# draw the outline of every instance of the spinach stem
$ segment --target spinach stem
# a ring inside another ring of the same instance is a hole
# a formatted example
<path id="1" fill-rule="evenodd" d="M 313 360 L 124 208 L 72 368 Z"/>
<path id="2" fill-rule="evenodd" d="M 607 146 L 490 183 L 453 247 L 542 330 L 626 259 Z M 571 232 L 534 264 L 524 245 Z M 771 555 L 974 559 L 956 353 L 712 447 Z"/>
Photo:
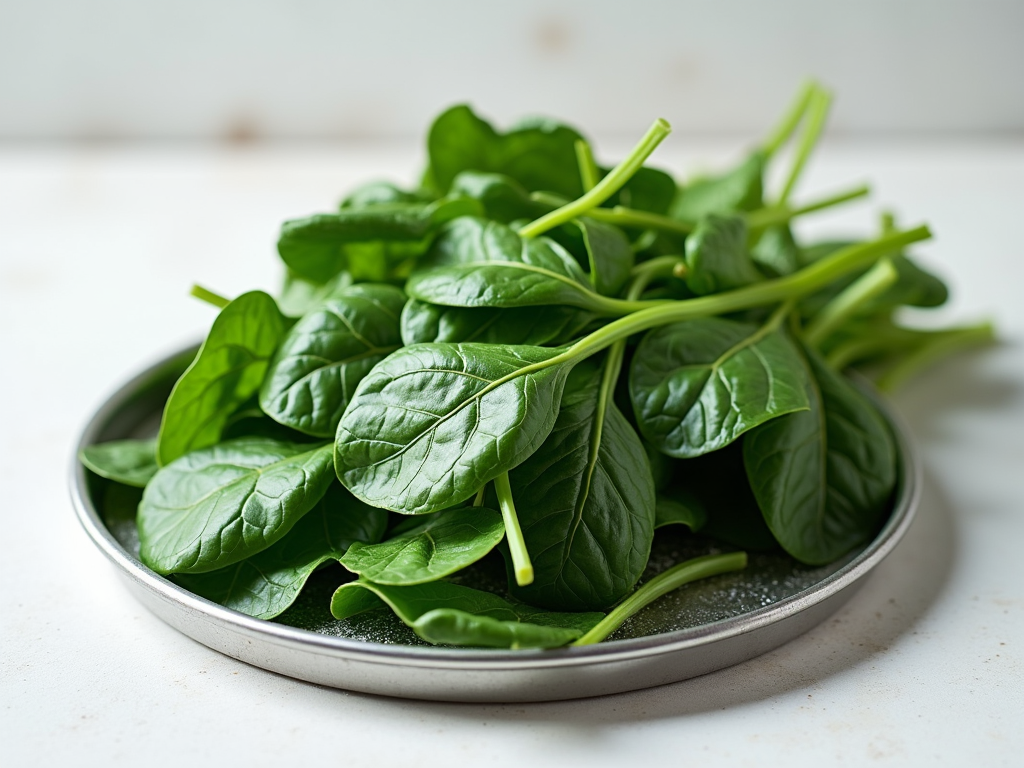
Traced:
<path id="1" fill-rule="evenodd" d="M 790 138 L 804 116 L 813 96 L 818 90 L 820 86 L 812 80 L 808 80 L 801 87 L 796 97 L 779 122 L 771 131 L 762 146 L 762 152 L 767 160 Z"/>
<path id="2" fill-rule="evenodd" d="M 506 538 L 512 559 L 516 581 L 519 586 L 526 586 L 532 583 L 534 579 L 534 571 L 517 516 L 511 489 L 508 473 L 504 472 L 494 479 L 495 488 L 506 532 Z"/>
<path id="3" fill-rule="evenodd" d="M 773 225 L 785 223 L 798 216 L 838 205 L 870 194 L 870 187 L 866 185 L 859 186 L 797 207 L 785 205 L 770 206 L 749 212 L 746 216 L 747 226 L 752 230 L 761 230 Z"/>
<path id="4" fill-rule="evenodd" d="M 741 570 L 747 566 L 748 558 L 744 551 L 719 555 L 711 555 L 695 558 L 681 563 L 658 575 L 638 588 L 635 592 L 625 599 L 584 635 L 571 644 L 578 646 L 595 644 L 604 640 L 622 625 L 624 621 L 660 597 L 690 582 L 729 572 Z"/>
<path id="5" fill-rule="evenodd" d="M 987 322 L 975 326 L 937 333 L 913 352 L 879 377 L 875 384 L 883 391 L 891 392 L 922 368 L 946 356 L 962 349 L 992 344 L 996 339 L 992 324 Z"/>
<path id="6" fill-rule="evenodd" d="M 897 282 L 899 275 L 890 258 L 885 258 L 878 262 L 869 270 L 844 289 L 827 303 L 810 321 L 806 326 L 803 334 L 806 342 L 816 348 L 820 348 L 823 342 L 853 316 L 858 309 L 881 294 Z"/>
<path id="7" fill-rule="evenodd" d="M 801 174 L 804 167 L 819 139 L 830 109 L 832 97 L 830 93 L 823 88 L 817 87 L 812 95 L 805 125 L 797 146 L 794 162 L 778 200 L 779 205 L 785 204 Z"/>
<path id="8" fill-rule="evenodd" d="M 575 149 L 582 185 L 584 192 L 588 192 L 596 186 L 600 179 L 600 172 L 595 160 L 589 143 L 581 139 L 575 142 Z"/>
<path id="9" fill-rule="evenodd" d="M 583 194 L 580 198 L 544 215 L 520 229 L 519 234 L 525 238 L 536 237 L 551 229 L 580 216 L 598 206 L 618 191 L 639 169 L 654 150 L 671 131 L 671 127 L 666 120 L 658 118 L 630 154 L 604 177 L 591 189 Z"/>
<path id="10" fill-rule="evenodd" d="M 483 504 L 485 498 L 486 484 L 481 487 L 476 495 L 472 504 L 473 507 L 481 507 Z"/>
<path id="11" fill-rule="evenodd" d="M 638 299 L 650 282 L 661 277 L 684 277 L 686 273 L 686 264 L 682 256 L 666 255 L 653 258 L 635 265 L 631 270 L 630 275 L 633 281 L 627 291 L 626 299 L 631 300 Z M 643 276 L 644 279 L 637 289 L 637 280 Z"/>
<path id="12" fill-rule="evenodd" d="M 222 309 L 228 305 L 231 300 L 205 288 L 195 283 L 190 290 L 190 295 L 194 297 L 202 300 L 218 308 Z"/>

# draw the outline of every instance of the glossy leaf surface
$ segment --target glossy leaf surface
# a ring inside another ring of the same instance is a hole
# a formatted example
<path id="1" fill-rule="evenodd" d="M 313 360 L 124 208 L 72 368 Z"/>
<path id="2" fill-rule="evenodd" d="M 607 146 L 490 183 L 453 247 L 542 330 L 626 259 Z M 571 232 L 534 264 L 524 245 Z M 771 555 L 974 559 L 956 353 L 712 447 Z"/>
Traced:
<path id="1" fill-rule="evenodd" d="M 655 513 L 655 529 L 678 524 L 684 525 L 694 532 L 701 530 L 707 520 L 707 510 L 694 496 L 685 500 L 666 495 L 659 495 L 656 502 Z"/>
<path id="2" fill-rule="evenodd" d="M 807 564 L 824 564 L 834 560 L 871 538 L 881 521 L 896 480 L 895 444 L 886 424 L 871 402 L 808 350 L 806 360 L 810 410 L 781 417 L 750 432 L 744 441 L 743 452 L 747 475 L 762 512 L 775 537 L 789 554 Z"/>
<path id="3" fill-rule="evenodd" d="M 601 610 L 616 603 L 631 591 L 647 563 L 653 535 L 655 510 L 655 489 L 648 460 L 638 436 L 614 403 L 608 403 L 603 414 L 600 410 L 601 369 L 588 361 L 577 366 L 567 379 L 556 424 L 540 448 L 509 475 L 525 541 L 534 566 L 534 582 L 527 587 L 510 586 L 515 596 L 534 605 L 574 610 Z"/>
<path id="4" fill-rule="evenodd" d="M 512 178 L 496 173 L 490 173 L 469 170 L 459 173 L 453 180 L 450 189 L 451 195 L 475 199 L 481 203 L 487 218 L 507 224 L 517 220 L 531 220 L 540 216 L 548 211 L 549 207 L 533 201 L 528 191 Z"/>
<path id="5" fill-rule="evenodd" d="M 681 189 L 672 205 L 671 216 L 683 221 L 696 222 L 709 214 L 722 215 L 761 208 L 763 200 L 763 182 L 764 158 L 758 153 L 754 153 L 732 170 L 720 175 L 698 179 Z"/>
<path id="6" fill-rule="evenodd" d="M 574 258 L 557 243 L 545 237 L 523 239 L 511 228 L 499 223 L 471 217 L 465 217 L 452 222 L 439 233 L 430 250 L 406 284 L 406 292 L 413 298 L 436 304 L 467 307 L 514 307 L 561 304 L 592 310 L 600 308 L 587 276 Z"/>
<path id="7" fill-rule="evenodd" d="M 593 314 L 571 307 L 553 306 L 512 308 L 466 307 L 447 307 L 411 299 L 406 303 L 401 316 L 401 333 L 404 344 L 439 342 L 478 342 L 496 344 L 532 345 L 556 345 L 565 343 L 579 335 L 594 318 Z"/>
<path id="8" fill-rule="evenodd" d="M 397 288 L 388 285 L 358 284 L 341 290 L 305 316 L 288 332 L 274 356 L 260 391 L 260 405 L 267 414 L 278 422 L 307 434 L 320 437 L 334 437 L 338 423 L 358 384 L 374 365 L 401 346 L 400 315 L 405 302 L 404 294 Z"/>
<path id="9" fill-rule="evenodd" d="M 739 288 L 765 280 L 755 265 L 748 251 L 747 244 L 748 233 L 744 220 L 738 216 L 727 216 L 710 215 L 702 219 L 691 235 L 687 238 L 685 248 L 687 270 L 686 281 L 688 288 L 698 295 L 712 294 Z"/>
<path id="10" fill-rule="evenodd" d="M 118 440 L 87 446 L 79 452 L 79 459 L 85 467 L 102 477 L 127 485 L 143 488 L 159 469 L 156 460 L 156 439 L 146 440 Z"/>
<path id="11" fill-rule="evenodd" d="M 340 563 L 349 570 L 374 583 L 392 585 L 413 585 L 441 579 L 477 561 L 493 549 L 504 536 L 504 527 L 500 513 L 483 507 L 462 507 L 426 516 L 422 523 L 380 543 L 353 545 Z"/>
<path id="12" fill-rule="evenodd" d="M 602 613 L 576 613 L 550 612 L 522 604 L 512 603 L 494 594 L 441 581 L 413 586 L 396 587 L 358 581 L 341 586 L 334 594 L 330 608 L 335 618 L 342 619 L 373 608 L 387 605 L 422 638 L 430 642 L 470 646 L 521 648 L 532 647 L 559 647 L 580 636 L 604 617 Z"/>
<path id="13" fill-rule="evenodd" d="M 645 438 L 664 453 L 680 458 L 692 457 L 720 449 L 751 428 L 780 415 L 808 408 L 804 370 L 797 350 L 780 329 L 718 318 L 707 318 L 661 326 L 645 335 L 634 356 L 630 372 L 630 393 L 638 425 Z"/>
<path id="14" fill-rule="evenodd" d="M 589 268 L 589 280 L 593 290 L 607 296 L 616 296 L 628 280 L 635 261 L 635 254 L 628 240 L 619 228 L 589 218 L 583 217 L 566 226 L 578 229 L 582 242 L 583 249 L 586 254 Z"/>
<path id="15" fill-rule="evenodd" d="M 381 539 L 387 523 L 387 512 L 361 503 L 335 482 L 313 509 L 298 521 L 282 539 L 264 551 L 233 565 L 214 571 L 198 574 L 179 574 L 174 580 L 188 590 L 231 609 L 262 619 L 270 619 L 284 612 L 295 600 L 311 574 L 324 563 L 340 559 L 354 542 L 374 543 Z"/>
<path id="16" fill-rule="evenodd" d="M 220 439 L 224 427 L 236 409 L 258 391 L 273 355 L 288 326 L 272 297 L 259 290 L 240 295 L 221 311 L 193 362 L 176 383 L 164 408 L 157 444 L 157 461 L 164 466 L 188 452 L 216 444 Z"/>
<path id="17" fill-rule="evenodd" d="M 333 479 L 330 446 L 287 443 L 263 438 L 241 438 L 189 453 L 161 469 L 146 487 L 138 517 L 142 561 L 157 573 L 199 573 L 225 567 L 260 552 L 278 541 L 321 499 Z"/>
<path id="18" fill-rule="evenodd" d="M 355 495 L 370 504 L 409 514 L 436 512 L 472 497 L 485 483 L 522 462 L 541 444 L 553 425 L 567 369 L 565 364 L 538 369 L 529 367 L 550 360 L 558 351 L 541 347 L 438 343 L 404 347 L 381 362 L 364 378 L 339 425 L 335 446 L 335 466 L 340 479 Z"/>

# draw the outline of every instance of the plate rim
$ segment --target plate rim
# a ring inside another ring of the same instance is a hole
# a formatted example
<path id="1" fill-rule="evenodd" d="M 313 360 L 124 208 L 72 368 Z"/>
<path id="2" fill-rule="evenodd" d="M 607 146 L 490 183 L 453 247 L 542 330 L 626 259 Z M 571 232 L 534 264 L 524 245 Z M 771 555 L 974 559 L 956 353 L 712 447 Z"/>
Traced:
<path id="1" fill-rule="evenodd" d="M 77 458 L 82 448 L 93 444 L 115 415 L 146 385 L 176 361 L 198 349 L 199 344 L 189 344 L 157 359 L 111 391 L 91 414 L 75 443 L 70 461 L 69 489 L 76 516 L 90 539 L 124 575 L 164 600 L 223 624 L 242 634 L 290 648 L 304 649 L 368 663 L 441 669 L 482 670 L 520 670 L 559 667 L 565 668 L 661 656 L 753 632 L 767 625 L 779 623 L 837 595 L 866 577 L 899 543 L 914 520 L 921 492 L 922 466 L 905 421 L 886 399 L 863 379 L 855 382 L 881 411 L 894 436 L 897 448 L 897 482 L 890 516 L 874 539 L 846 564 L 803 591 L 752 611 L 694 627 L 637 638 L 607 641 L 589 646 L 574 646 L 552 649 L 519 649 L 444 648 L 377 643 L 328 635 L 248 616 L 194 594 L 153 572 L 119 544 L 103 522 L 88 493 L 86 469 Z"/>

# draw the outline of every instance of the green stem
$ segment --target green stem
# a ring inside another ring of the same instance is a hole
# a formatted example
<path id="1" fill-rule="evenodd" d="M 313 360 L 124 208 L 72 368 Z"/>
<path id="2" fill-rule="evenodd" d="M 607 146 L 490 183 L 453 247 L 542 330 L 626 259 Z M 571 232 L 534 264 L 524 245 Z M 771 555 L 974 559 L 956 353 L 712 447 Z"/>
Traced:
<path id="1" fill-rule="evenodd" d="M 472 504 L 473 507 L 480 507 L 483 505 L 485 498 L 486 484 L 481 487 L 476 495 Z"/>
<path id="2" fill-rule="evenodd" d="M 863 185 L 796 207 L 785 205 L 772 206 L 759 209 L 746 214 L 746 222 L 750 230 L 762 230 L 773 225 L 786 223 L 798 216 L 832 207 L 870 194 L 870 186 Z"/>
<path id="3" fill-rule="evenodd" d="M 593 187 L 578 199 L 545 215 L 521 228 L 518 233 L 525 238 L 536 237 L 551 229 L 580 216 L 595 208 L 621 189 L 640 168 L 654 150 L 671 131 L 671 127 L 667 121 L 658 118 L 632 152 Z"/>
<path id="4" fill-rule="evenodd" d="M 881 294 L 897 282 L 899 275 L 891 260 L 887 258 L 880 261 L 829 301 L 811 320 L 807 325 L 804 332 L 804 340 L 813 347 L 820 348 L 825 340 L 848 320 L 864 305 Z"/>
<path id="5" fill-rule="evenodd" d="M 802 85 L 795 99 L 774 129 L 770 132 L 762 147 L 762 152 L 766 158 L 770 158 L 791 136 L 807 110 L 813 96 L 820 88 L 814 81 L 809 80 Z"/>
<path id="6" fill-rule="evenodd" d="M 500 509 L 505 526 L 506 538 L 512 559 L 516 581 L 519 586 L 526 586 L 532 583 L 534 579 L 534 571 L 517 516 L 511 489 L 508 473 L 504 472 L 495 478 L 494 482 Z"/>
<path id="7" fill-rule="evenodd" d="M 685 261 L 682 256 L 666 255 L 653 258 L 635 265 L 629 273 L 634 282 L 627 292 L 627 300 L 638 299 L 650 282 L 658 278 L 671 276 L 684 277 L 686 268 Z M 639 290 L 635 290 L 636 282 L 642 275 L 645 279 Z"/>
<path id="8" fill-rule="evenodd" d="M 690 582 L 729 572 L 742 570 L 746 567 L 748 559 L 745 551 L 720 555 L 710 555 L 692 559 L 675 566 L 655 577 L 640 587 L 611 611 L 589 631 L 572 644 L 576 646 L 591 645 L 602 641 L 620 627 L 624 621 L 660 597 Z"/>
<path id="9" fill-rule="evenodd" d="M 807 121 L 800 138 L 792 168 L 778 200 L 778 204 L 785 204 L 821 135 L 831 104 L 831 95 L 822 88 L 816 88 L 812 96 L 807 116 Z"/>
<path id="10" fill-rule="evenodd" d="M 600 172 L 594 158 L 590 145 L 584 140 L 580 139 L 575 142 L 575 149 L 581 181 L 584 192 L 588 192 L 596 186 L 600 179 Z"/>
<path id="11" fill-rule="evenodd" d="M 924 367 L 940 359 L 963 349 L 991 344 L 995 341 L 994 327 L 987 322 L 976 326 L 942 332 L 923 344 L 914 352 L 884 373 L 877 381 L 877 385 L 882 391 L 891 392 L 897 387 Z"/>
<path id="12" fill-rule="evenodd" d="M 224 297 L 197 284 L 194 284 L 191 289 L 190 294 L 194 297 L 202 300 L 218 308 L 222 309 L 228 305 L 231 300 Z"/>

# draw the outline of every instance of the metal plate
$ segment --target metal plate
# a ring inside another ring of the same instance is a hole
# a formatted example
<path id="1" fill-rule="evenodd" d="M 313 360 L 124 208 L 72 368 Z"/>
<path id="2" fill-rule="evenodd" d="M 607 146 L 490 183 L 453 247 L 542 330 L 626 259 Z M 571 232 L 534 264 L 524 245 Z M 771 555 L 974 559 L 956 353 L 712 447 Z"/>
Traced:
<path id="1" fill-rule="evenodd" d="M 892 551 L 909 526 L 917 504 L 920 468 L 903 426 L 882 401 L 878 403 L 894 431 L 898 446 L 898 480 L 891 516 L 873 542 L 836 564 L 810 569 L 781 554 L 754 555 L 746 571 L 697 582 L 664 597 L 635 616 L 609 640 L 596 646 L 540 651 L 499 651 L 425 646 L 388 612 L 380 611 L 338 623 L 327 610 L 327 598 L 340 579 L 328 573 L 316 574 L 294 607 L 274 622 L 255 619 L 198 597 L 148 569 L 136 557 L 137 538 L 131 513 L 135 501 L 128 493 L 119 516 L 116 503 L 105 506 L 98 501 L 103 492 L 125 487 L 101 481 L 72 458 L 71 495 L 81 524 L 100 550 L 118 567 L 136 598 L 165 622 L 208 647 L 255 666 L 322 685 L 398 697 L 452 701 L 503 702 L 547 701 L 611 694 L 674 682 L 733 665 L 772 650 L 821 622 L 850 599 L 864 578 Z M 89 421 L 80 438 L 78 448 L 108 440 L 152 435 L 173 382 L 196 353 L 193 346 L 154 365 L 117 390 Z M 646 578 L 688 557 L 715 551 L 715 543 L 695 536 L 659 532 Z"/>

